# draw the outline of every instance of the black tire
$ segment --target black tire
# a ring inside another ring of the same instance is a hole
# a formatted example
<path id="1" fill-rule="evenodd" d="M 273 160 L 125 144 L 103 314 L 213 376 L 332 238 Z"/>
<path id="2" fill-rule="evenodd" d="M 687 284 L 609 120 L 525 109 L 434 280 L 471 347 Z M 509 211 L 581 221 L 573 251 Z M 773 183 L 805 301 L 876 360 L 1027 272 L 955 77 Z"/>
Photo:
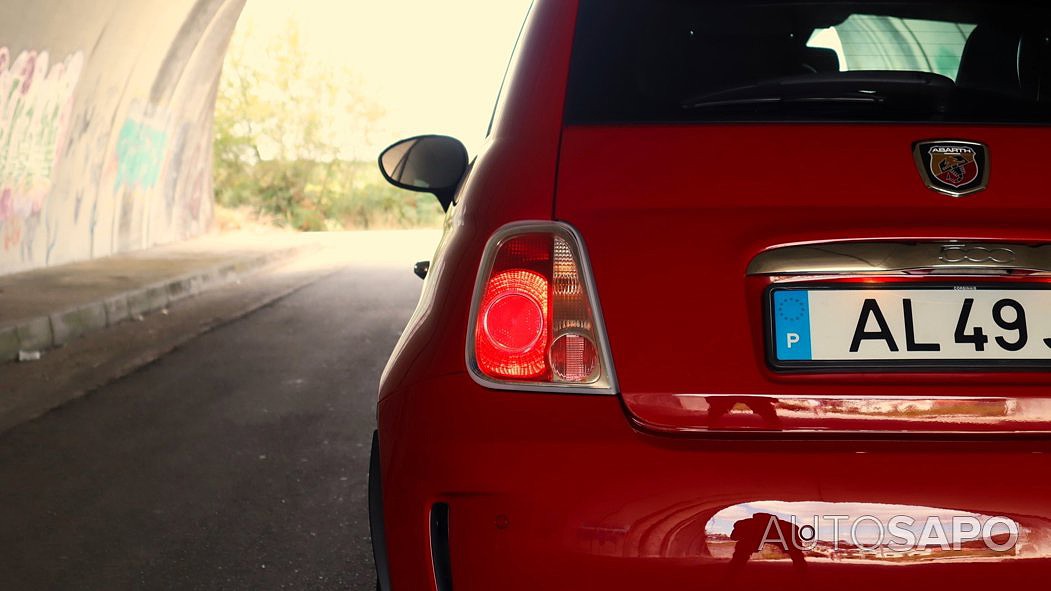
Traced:
<path id="1" fill-rule="evenodd" d="M 373 435 L 370 457 L 370 466 L 368 478 L 368 502 L 370 522 L 370 531 L 377 576 L 376 591 L 391 591 L 388 557 L 383 512 L 382 485 L 380 471 L 380 463 L 378 430 Z"/>

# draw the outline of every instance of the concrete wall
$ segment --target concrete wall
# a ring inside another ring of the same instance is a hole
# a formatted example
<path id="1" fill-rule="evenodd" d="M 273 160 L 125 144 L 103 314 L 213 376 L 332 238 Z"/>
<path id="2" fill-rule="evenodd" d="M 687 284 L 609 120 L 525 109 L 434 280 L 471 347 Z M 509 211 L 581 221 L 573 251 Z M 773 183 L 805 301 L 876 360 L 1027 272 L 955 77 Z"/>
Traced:
<path id="1" fill-rule="evenodd" d="M 5 0 L 0 3 L 0 274 L 108 255 L 184 239 L 204 232 L 209 226 L 213 210 L 211 132 L 215 95 L 225 50 L 245 0 Z"/>

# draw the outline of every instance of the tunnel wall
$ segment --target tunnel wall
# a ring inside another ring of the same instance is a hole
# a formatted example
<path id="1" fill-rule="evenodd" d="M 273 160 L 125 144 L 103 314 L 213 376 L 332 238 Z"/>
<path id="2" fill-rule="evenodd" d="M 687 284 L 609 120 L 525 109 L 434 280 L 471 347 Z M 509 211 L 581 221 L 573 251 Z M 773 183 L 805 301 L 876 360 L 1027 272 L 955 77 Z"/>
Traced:
<path id="1" fill-rule="evenodd" d="M 218 81 L 226 48 L 245 0 L 6 0 L 0 4 L 0 274 L 109 255 L 189 238 L 208 230 L 213 212 L 211 127 Z"/>

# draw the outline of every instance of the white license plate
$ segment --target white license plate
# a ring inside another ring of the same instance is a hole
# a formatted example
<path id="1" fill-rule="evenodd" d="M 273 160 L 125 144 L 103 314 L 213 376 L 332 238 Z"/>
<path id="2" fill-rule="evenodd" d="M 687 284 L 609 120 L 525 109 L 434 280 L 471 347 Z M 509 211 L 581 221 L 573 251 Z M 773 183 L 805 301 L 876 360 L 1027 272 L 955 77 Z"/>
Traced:
<path id="1" fill-rule="evenodd" d="M 1051 289 L 1036 288 L 956 287 L 902 288 L 886 286 L 877 288 L 775 288 L 770 293 L 769 311 L 771 360 L 776 367 L 839 366 L 909 367 L 914 366 L 1051 366 Z"/>

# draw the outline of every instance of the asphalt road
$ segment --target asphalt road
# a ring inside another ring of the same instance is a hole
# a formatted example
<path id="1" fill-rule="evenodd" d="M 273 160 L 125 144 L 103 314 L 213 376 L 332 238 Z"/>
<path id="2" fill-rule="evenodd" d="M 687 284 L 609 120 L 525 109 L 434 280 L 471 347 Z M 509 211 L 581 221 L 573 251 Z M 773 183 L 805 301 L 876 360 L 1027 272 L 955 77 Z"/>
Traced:
<path id="1" fill-rule="evenodd" d="M 355 265 L 319 281 L 237 321 L 200 336 L 144 368 L 0 437 L 0 589 L 375 589 L 366 505 L 367 468 L 377 383 L 385 361 L 414 306 L 422 284 L 401 260 L 396 263 Z"/>

